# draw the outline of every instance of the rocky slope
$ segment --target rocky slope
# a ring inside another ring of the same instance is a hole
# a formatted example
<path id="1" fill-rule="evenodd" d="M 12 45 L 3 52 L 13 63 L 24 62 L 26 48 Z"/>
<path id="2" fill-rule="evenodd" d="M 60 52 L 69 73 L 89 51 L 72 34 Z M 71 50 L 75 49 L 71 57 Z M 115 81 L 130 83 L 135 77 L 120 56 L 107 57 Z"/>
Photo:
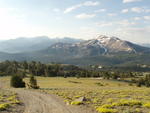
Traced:
<path id="1" fill-rule="evenodd" d="M 116 37 L 109 37 L 102 35 L 98 37 L 98 38 L 85 41 L 78 43 L 73 44 L 67 43 L 57 43 L 49 47 L 46 51 L 49 53 L 53 54 L 57 54 L 61 53 L 63 55 L 69 55 L 77 57 L 88 56 L 96 56 L 105 54 L 120 53 L 139 53 L 150 52 L 150 48 L 143 47 L 132 43 L 127 41 L 122 40 Z"/>

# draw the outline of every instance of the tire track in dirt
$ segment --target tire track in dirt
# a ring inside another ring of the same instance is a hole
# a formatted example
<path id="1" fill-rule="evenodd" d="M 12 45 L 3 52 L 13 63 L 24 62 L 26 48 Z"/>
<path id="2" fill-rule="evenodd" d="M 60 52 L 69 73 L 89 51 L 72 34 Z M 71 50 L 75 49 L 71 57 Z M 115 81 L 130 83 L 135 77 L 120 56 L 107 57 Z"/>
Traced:
<path id="1" fill-rule="evenodd" d="M 25 107 L 24 113 L 96 113 L 90 109 L 85 107 L 77 106 L 66 105 L 61 99 L 54 95 L 47 94 L 36 91 L 20 89 L 16 89 L 14 90 L 18 93 L 19 97 L 23 103 L 24 103 Z"/>

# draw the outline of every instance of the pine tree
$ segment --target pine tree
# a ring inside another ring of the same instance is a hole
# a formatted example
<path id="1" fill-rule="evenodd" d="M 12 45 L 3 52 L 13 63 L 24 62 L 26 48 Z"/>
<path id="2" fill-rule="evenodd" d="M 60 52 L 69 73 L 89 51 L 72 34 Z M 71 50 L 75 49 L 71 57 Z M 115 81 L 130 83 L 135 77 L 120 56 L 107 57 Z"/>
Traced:
<path id="1" fill-rule="evenodd" d="M 39 89 L 39 86 L 37 85 L 37 81 L 35 77 L 32 75 L 31 77 L 30 75 L 30 80 L 29 84 L 30 88 L 37 89 Z"/>

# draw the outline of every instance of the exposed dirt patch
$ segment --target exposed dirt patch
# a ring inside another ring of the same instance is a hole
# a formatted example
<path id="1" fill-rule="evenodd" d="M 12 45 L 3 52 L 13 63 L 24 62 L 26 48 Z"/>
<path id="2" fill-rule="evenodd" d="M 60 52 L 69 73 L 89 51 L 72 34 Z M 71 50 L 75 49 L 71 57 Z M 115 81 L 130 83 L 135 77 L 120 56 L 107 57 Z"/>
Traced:
<path id="1" fill-rule="evenodd" d="M 24 113 L 93 113 L 95 112 L 90 109 L 83 106 L 75 106 L 67 105 L 58 97 L 54 95 L 47 94 L 35 91 L 27 90 L 17 89 L 16 91 L 18 94 L 21 100 L 24 104 L 25 105 L 25 109 Z"/>

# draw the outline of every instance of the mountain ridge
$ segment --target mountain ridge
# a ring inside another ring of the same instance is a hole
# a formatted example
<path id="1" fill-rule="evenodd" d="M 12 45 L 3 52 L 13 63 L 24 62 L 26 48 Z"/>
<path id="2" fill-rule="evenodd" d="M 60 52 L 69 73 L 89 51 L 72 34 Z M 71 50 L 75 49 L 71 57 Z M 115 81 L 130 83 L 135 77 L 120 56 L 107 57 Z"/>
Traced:
<path id="1" fill-rule="evenodd" d="M 35 51 L 44 49 L 55 43 L 60 42 L 64 42 L 75 43 L 83 40 L 79 39 L 77 39 L 68 37 L 60 38 L 50 38 L 46 36 L 40 36 L 38 37 L 28 38 L 22 37 L 14 39 L 0 41 L 0 50 L 1 52 L 12 53 L 17 53 L 31 51 Z"/>
<path id="2" fill-rule="evenodd" d="M 71 64 L 82 65 L 98 64 L 105 65 L 117 65 L 136 64 L 150 64 L 148 61 L 149 61 L 150 53 L 150 48 L 145 47 L 132 43 L 131 42 L 122 40 L 116 37 L 109 37 L 102 35 L 97 38 L 83 41 L 83 39 L 80 43 L 80 41 L 74 43 L 58 42 L 51 45 L 43 49 L 38 50 L 34 51 L 29 51 L 18 53 L 7 54 L 7 53 L 0 54 L 0 59 L 1 61 L 6 60 L 13 60 L 24 61 L 22 60 L 33 61 L 31 60 L 40 61 L 46 63 L 54 62 Z"/>
<path id="3" fill-rule="evenodd" d="M 64 43 L 58 43 L 54 44 L 48 48 L 49 50 L 56 51 L 56 52 L 60 50 L 61 51 L 68 52 L 70 51 L 71 53 L 69 54 L 79 54 L 83 53 L 83 54 L 88 56 L 93 55 L 93 56 L 98 55 L 112 53 L 122 52 L 131 53 L 138 53 L 149 52 L 150 50 L 150 48 L 140 46 L 140 45 L 135 44 L 128 41 L 125 41 L 120 39 L 116 37 L 109 37 L 102 35 L 97 38 L 84 41 L 77 43 L 72 44 Z"/>

